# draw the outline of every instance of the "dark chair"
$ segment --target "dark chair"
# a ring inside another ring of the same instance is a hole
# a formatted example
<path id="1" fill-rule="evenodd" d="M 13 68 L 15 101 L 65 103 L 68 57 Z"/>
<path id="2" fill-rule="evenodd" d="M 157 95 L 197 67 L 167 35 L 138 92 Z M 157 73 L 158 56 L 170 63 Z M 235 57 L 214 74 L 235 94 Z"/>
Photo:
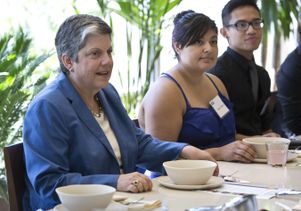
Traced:
<path id="1" fill-rule="evenodd" d="M 281 106 L 278 100 L 277 95 L 277 91 L 273 91 L 275 92 L 271 92 L 271 95 L 268 107 L 269 110 L 272 115 L 272 120 L 271 129 L 275 132 L 279 134 L 280 134 L 281 137 L 286 137 L 286 135 L 283 129 L 283 116 Z"/>
<path id="2" fill-rule="evenodd" d="M 3 211 L 9 211 L 9 207 L 8 202 L 5 202 L 7 201 L 2 198 L 0 198 L 0 210 Z"/>
<path id="3" fill-rule="evenodd" d="M 140 128 L 139 122 L 138 119 L 134 119 L 131 121 L 133 121 L 136 127 Z"/>
<path id="4" fill-rule="evenodd" d="M 273 114 L 272 119 L 272 123 L 271 127 L 273 131 L 279 134 L 280 134 L 281 137 L 288 138 L 291 140 L 289 147 L 289 149 L 293 149 L 300 148 L 301 146 L 301 140 L 295 139 L 295 138 L 290 136 L 290 132 L 288 132 L 287 128 L 286 130 L 283 121 L 283 114 L 280 102 L 279 101 L 277 95 L 277 91 L 275 91 L 271 93 L 271 95 L 270 100 L 268 106 L 269 111 Z"/>
<path id="5" fill-rule="evenodd" d="M 6 173 L 8 188 L 9 201 L 10 211 L 22 211 L 22 201 L 26 186 L 25 185 L 25 169 L 24 156 L 23 143 L 18 143 L 8 146 L 4 147 L 4 159 L 5 163 Z"/>

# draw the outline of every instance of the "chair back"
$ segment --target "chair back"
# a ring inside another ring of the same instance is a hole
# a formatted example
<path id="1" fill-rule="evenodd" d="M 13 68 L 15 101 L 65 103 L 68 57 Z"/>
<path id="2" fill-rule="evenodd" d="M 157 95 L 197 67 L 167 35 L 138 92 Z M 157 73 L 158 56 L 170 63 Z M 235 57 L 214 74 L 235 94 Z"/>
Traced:
<path id="1" fill-rule="evenodd" d="M 283 114 L 281 106 L 277 96 L 277 91 L 272 91 L 271 94 L 270 99 L 268 104 L 268 108 L 271 115 L 271 130 L 277 133 L 282 137 L 283 137 L 287 138 L 287 134 L 286 136 L 283 123 Z"/>
<path id="2" fill-rule="evenodd" d="M 139 122 L 138 119 L 132 119 L 132 120 L 134 123 L 136 127 L 140 128 Z"/>
<path id="3" fill-rule="evenodd" d="M 22 205 L 23 196 L 25 191 L 26 186 L 25 183 L 25 167 L 24 156 L 23 143 L 19 143 L 4 147 L 4 157 L 6 172 L 7 181 L 8 189 L 9 201 L 10 211 L 21 211 L 23 210 Z"/>

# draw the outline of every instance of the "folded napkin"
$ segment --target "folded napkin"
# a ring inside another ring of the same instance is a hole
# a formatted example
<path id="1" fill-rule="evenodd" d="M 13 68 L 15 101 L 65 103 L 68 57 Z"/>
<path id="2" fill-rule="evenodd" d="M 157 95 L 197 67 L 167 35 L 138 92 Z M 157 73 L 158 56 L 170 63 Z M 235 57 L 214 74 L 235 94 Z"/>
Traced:
<path id="1" fill-rule="evenodd" d="M 299 203 L 295 205 L 292 209 L 294 211 L 301 211 L 301 200 L 299 200 Z"/>
<path id="2" fill-rule="evenodd" d="M 124 205 L 127 206 L 129 211 L 134 211 L 141 210 L 145 211 L 148 210 L 152 210 L 161 207 L 162 204 L 160 200 L 144 200 L 144 198 L 143 197 L 138 199 L 129 198 L 124 196 L 114 195 L 113 199 L 114 201 Z"/>

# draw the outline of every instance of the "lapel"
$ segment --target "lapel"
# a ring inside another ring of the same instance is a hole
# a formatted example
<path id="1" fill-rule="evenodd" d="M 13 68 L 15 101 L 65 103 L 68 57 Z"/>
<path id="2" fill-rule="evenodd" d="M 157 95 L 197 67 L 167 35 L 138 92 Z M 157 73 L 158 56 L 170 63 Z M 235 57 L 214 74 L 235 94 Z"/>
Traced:
<path id="1" fill-rule="evenodd" d="M 114 133 L 116 138 L 119 145 L 122 161 L 123 166 L 123 170 L 124 172 L 128 172 L 128 170 L 133 171 L 132 169 L 129 169 L 129 160 L 133 160 L 132 155 L 129 154 L 129 150 L 127 149 L 131 148 L 128 143 L 132 140 L 130 139 L 135 140 L 135 136 L 133 138 L 129 132 L 130 131 L 129 124 L 125 124 L 126 120 L 124 118 L 128 117 L 124 115 L 122 104 L 119 102 L 119 98 L 111 93 L 113 90 L 108 87 L 98 93 L 98 96 L 102 105 L 104 111 L 108 119 L 109 119 L 110 125 Z"/>
<path id="2" fill-rule="evenodd" d="M 87 128 L 106 148 L 116 160 L 115 154 L 107 138 L 97 122 L 91 113 L 78 93 L 65 75 L 64 73 L 61 73 L 59 80 L 59 86 L 62 92 L 68 100 L 73 109 L 77 114 L 79 118 L 79 119 Z"/>

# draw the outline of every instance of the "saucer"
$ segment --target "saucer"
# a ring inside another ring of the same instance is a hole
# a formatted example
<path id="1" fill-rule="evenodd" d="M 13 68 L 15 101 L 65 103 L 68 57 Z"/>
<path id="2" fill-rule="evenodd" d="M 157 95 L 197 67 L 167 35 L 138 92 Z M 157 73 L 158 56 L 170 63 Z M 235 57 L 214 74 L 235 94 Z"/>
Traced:
<path id="1" fill-rule="evenodd" d="M 94 211 L 118 211 L 116 210 L 121 211 L 127 211 L 128 209 L 128 207 L 120 204 L 118 203 L 110 203 L 108 207 L 103 209 L 98 209 L 96 208 L 91 210 Z M 62 204 L 58 204 L 60 205 L 55 206 L 52 211 L 71 211 L 69 210 Z"/>
<path id="2" fill-rule="evenodd" d="M 66 208 L 65 208 L 63 204 L 60 204 L 58 205 L 53 208 L 53 211 L 70 211 Z"/>
<path id="3" fill-rule="evenodd" d="M 212 176 L 206 184 L 200 185 L 178 185 L 173 182 L 168 176 L 164 176 L 159 178 L 159 183 L 164 186 L 170 188 L 174 189 L 187 190 L 196 190 L 209 189 L 216 188 L 222 185 L 224 182 L 223 178 L 214 176 Z"/>
<path id="4" fill-rule="evenodd" d="M 288 155 L 287 162 L 293 161 L 294 159 L 298 157 L 298 154 L 294 153 L 288 152 Z M 253 162 L 262 163 L 267 163 L 267 159 L 265 158 L 257 158 L 253 160 Z"/>

